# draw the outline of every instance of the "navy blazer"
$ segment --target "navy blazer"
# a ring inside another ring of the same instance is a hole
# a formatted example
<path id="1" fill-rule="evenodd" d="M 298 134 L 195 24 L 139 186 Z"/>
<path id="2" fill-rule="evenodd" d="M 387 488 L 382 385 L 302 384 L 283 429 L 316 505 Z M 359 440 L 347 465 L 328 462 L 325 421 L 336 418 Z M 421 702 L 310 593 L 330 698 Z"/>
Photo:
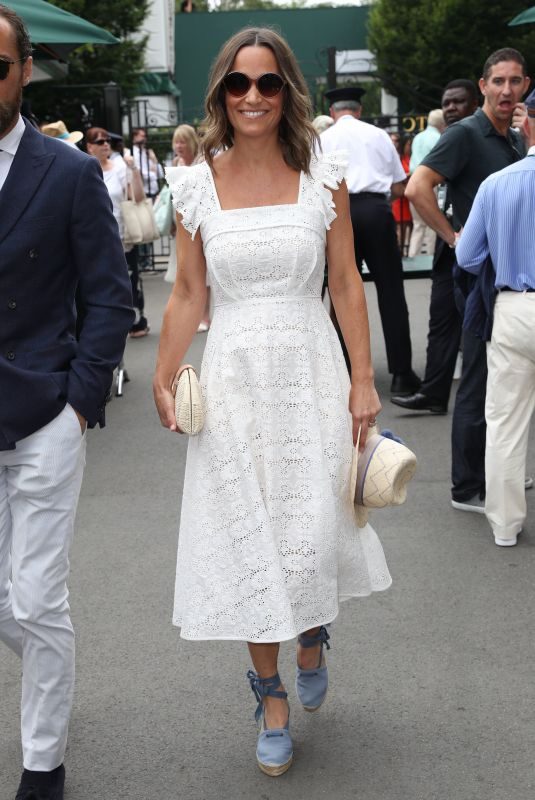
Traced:
<path id="1" fill-rule="evenodd" d="M 486 343 L 491 340 L 494 314 L 494 308 L 497 292 L 495 287 L 496 279 L 496 273 L 491 259 L 489 255 L 481 265 L 472 289 L 467 298 L 463 322 L 463 328 L 469 331 Z"/>
<path id="2" fill-rule="evenodd" d="M 37 131 L 26 121 L 26 128 L 0 195 L 0 450 L 13 449 L 17 442 L 45 425 L 61 412 L 67 402 L 87 419 L 89 427 L 104 425 L 104 409 L 114 369 L 121 359 L 127 333 L 134 320 L 130 282 L 117 224 L 112 213 L 111 203 L 98 162 L 85 154 Z M 75 291 L 83 307 L 84 317 L 77 341 Z"/>

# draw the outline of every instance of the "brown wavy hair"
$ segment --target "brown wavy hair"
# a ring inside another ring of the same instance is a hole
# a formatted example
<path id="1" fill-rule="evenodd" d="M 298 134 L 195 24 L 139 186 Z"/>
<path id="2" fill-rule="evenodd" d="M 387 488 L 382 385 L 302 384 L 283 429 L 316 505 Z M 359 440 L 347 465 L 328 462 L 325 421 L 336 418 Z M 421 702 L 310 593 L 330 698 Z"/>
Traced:
<path id="1" fill-rule="evenodd" d="M 231 148 L 234 142 L 234 132 L 226 114 L 225 101 L 225 92 L 222 82 L 231 69 L 237 54 L 243 47 L 252 46 L 268 47 L 273 53 L 278 65 L 279 72 L 285 83 L 284 91 L 283 113 L 279 128 L 279 136 L 284 159 L 289 166 L 296 170 L 308 173 L 310 169 L 311 154 L 318 137 L 311 123 L 312 113 L 312 106 L 305 80 L 295 57 L 285 39 L 270 28 L 261 28 L 249 27 L 238 32 L 224 44 L 215 60 L 211 70 L 205 103 L 206 117 L 202 124 L 206 131 L 201 146 L 206 160 L 212 167 L 214 154 L 222 148 Z"/>

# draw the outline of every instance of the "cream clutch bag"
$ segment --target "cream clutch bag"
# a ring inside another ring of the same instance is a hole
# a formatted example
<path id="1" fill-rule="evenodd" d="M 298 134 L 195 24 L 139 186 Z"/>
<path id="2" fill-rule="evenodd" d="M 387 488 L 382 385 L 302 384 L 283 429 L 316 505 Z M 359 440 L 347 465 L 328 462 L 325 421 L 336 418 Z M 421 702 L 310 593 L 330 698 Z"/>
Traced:
<path id="1" fill-rule="evenodd" d="M 184 365 L 178 371 L 173 382 L 173 390 L 175 402 L 175 419 L 180 430 L 189 435 L 197 435 L 201 430 L 204 424 L 204 407 L 201 389 L 195 370 L 191 365 Z"/>

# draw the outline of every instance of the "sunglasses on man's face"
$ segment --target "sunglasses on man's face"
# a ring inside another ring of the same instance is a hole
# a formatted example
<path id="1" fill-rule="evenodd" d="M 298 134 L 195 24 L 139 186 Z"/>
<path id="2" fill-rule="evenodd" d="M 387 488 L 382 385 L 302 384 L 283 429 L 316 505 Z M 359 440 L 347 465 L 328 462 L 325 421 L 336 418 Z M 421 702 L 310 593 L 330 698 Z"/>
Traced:
<path id="1" fill-rule="evenodd" d="M 110 144 L 111 142 L 111 138 L 101 138 L 96 140 L 91 144 L 97 145 Z"/>
<path id="2" fill-rule="evenodd" d="M 265 98 L 273 98 L 279 94 L 285 84 L 281 76 L 275 73 L 266 73 L 255 79 L 249 78 L 246 74 L 239 72 L 231 72 L 224 77 L 223 81 L 223 85 L 226 91 L 234 97 L 243 97 L 248 93 L 253 83 L 254 83 L 259 94 Z"/>
<path id="3" fill-rule="evenodd" d="M 22 62 L 27 60 L 25 59 L 9 60 L 0 58 L 0 81 L 4 80 L 8 77 L 10 66 L 17 63 Z"/>

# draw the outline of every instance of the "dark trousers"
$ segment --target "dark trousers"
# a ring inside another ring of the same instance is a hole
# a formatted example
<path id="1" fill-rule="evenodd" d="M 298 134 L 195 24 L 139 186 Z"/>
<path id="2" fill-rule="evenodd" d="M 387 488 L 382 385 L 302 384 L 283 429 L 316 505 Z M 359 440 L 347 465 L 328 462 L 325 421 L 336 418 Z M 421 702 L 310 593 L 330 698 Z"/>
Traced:
<path id="1" fill-rule="evenodd" d="M 385 197 L 364 193 L 350 195 L 350 210 L 354 236 L 356 261 L 360 272 L 364 260 L 376 287 L 378 302 L 386 348 L 388 368 L 390 373 L 404 373 L 410 371 L 412 358 L 408 311 L 404 291 L 402 262 L 396 236 L 395 223 L 389 203 Z"/>
<path id="2" fill-rule="evenodd" d="M 127 262 L 131 283 L 133 302 L 133 306 L 136 311 L 136 316 L 139 318 L 143 317 L 144 305 L 143 285 L 139 270 L 139 251 L 138 246 L 134 246 L 130 251 L 125 253 L 125 257 Z"/>
<path id="3" fill-rule="evenodd" d="M 452 496 L 455 501 L 463 502 L 477 495 L 484 496 L 485 490 L 485 442 L 486 436 L 485 405 L 487 374 L 486 343 L 465 329 L 463 333 L 463 371 L 455 403 L 452 424 Z"/>
<path id="4" fill-rule="evenodd" d="M 448 403 L 462 331 L 462 320 L 455 301 L 454 286 L 452 270 L 455 262 L 454 252 L 442 239 L 438 238 L 433 263 L 428 340 L 425 374 L 421 389 L 426 396 L 446 405 Z"/>

